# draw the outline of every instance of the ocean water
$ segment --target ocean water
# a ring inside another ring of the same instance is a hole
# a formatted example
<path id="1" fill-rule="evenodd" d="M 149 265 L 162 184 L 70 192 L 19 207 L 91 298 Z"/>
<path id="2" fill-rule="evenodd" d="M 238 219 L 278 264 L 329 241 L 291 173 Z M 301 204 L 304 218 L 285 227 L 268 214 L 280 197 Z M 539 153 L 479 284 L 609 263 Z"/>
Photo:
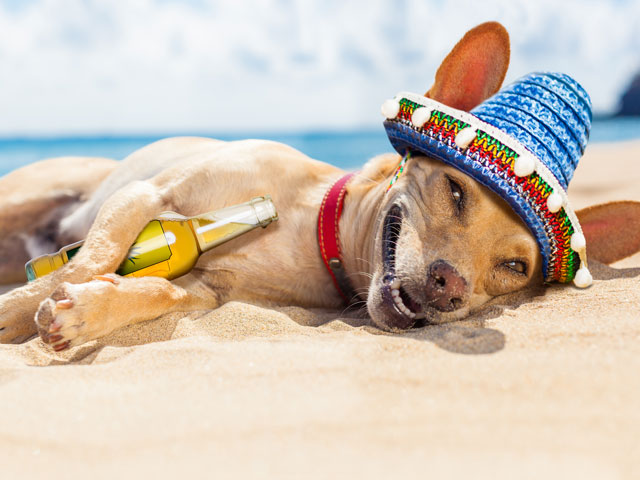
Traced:
<path id="1" fill-rule="evenodd" d="M 121 160 L 138 148 L 160 139 L 176 135 L 170 133 L 161 135 L 131 136 L 109 136 L 0 138 L 0 175 L 4 175 L 12 170 L 39 160 L 59 156 L 98 156 Z M 378 129 L 331 132 L 320 132 L 269 134 L 250 132 L 245 135 L 225 135 L 189 133 L 187 134 L 230 140 L 250 138 L 262 138 L 285 143 L 316 159 L 324 161 L 345 169 L 356 169 L 374 155 L 392 150 L 382 126 Z M 640 117 L 593 120 L 590 142 L 613 142 L 640 139 Z"/>

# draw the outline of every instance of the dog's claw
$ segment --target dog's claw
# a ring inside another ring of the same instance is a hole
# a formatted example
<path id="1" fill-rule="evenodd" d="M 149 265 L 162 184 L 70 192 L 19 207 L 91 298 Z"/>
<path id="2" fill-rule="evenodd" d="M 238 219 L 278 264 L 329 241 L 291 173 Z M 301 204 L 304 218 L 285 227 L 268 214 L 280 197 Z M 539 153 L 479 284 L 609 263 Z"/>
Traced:
<path id="1" fill-rule="evenodd" d="M 54 351 L 58 352 L 66 349 L 69 348 L 70 344 L 70 341 L 67 341 L 62 343 L 54 345 L 51 347 L 55 350 Z"/>
<path id="2" fill-rule="evenodd" d="M 119 284 L 120 283 L 117 277 L 109 275 L 94 275 L 93 278 L 95 280 L 100 280 L 109 282 L 115 285 Z"/>
<path id="3" fill-rule="evenodd" d="M 73 301 L 69 299 L 64 299 L 62 300 L 58 300 L 56 303 L 56 308 L 61 309 L 69 309 L 73 307 Z"/>

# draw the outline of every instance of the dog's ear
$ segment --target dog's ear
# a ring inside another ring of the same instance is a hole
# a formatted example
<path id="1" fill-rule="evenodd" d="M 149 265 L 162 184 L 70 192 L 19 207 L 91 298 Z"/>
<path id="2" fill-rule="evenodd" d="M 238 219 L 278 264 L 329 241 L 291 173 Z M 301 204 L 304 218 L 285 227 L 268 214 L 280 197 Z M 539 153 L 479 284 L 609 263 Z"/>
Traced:
<path id="1" fill-rule="evenodd" d="M 488 22 L 477 26 L 466 33 L 444 60 L 437 71 L 434 84 L 425 95 L 446 105 L 462 110 L 469 111 L 499 90 L 505 76 L 509 64 L 510 52 L 509 36 L 505 28 L 497 22 Z"/>
<path id="2" fill-rule="evenodd" d="M 640 251 L 640 202 L 626 201 L 618 201 L 590 207 L 576 212 L 587 242 L 587 250 L 589 259 L 593 259 L 606 264 L 610 264 L 634 254 Z"/>

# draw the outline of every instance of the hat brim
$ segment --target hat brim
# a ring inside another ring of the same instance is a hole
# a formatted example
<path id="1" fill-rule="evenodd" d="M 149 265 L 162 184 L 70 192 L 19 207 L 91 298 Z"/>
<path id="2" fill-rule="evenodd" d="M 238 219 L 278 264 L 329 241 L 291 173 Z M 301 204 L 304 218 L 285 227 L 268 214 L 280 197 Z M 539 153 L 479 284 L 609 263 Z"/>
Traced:
<path id="1" fill-rule="evenodd" d="M 586 251 L 574 251 L 571 247 L 571 236 L 577 232 L 582 233 L 578 219 L 570 205 L 565 191 L 550 170 L 515 138 L 469 113 L 452 108 L 424 96 L 402 92 L 393 99 L 399 103 L 398 114 L 383 122 L 392 146 L 402 155 L 408 152 L 417 152 L 440 160 L 462 171 L 503 198 L 522 219 L 528 227 L 538 243 L 543 261 L 543 272 L 545 281 L 570 282 L 583 261 L 586 267 Z M 456 138 L 460 131 L 471 128 L 477 132 L 475 138 L 464 148 L 456 145 Z M 524 158 L 535 166 L 532 174 L 524 176 L 516 175 L 514 169 L 515 162 Z M 548 209 L 547 201 L 551 192 L 560 195 L 563 207 L 555 213 Z M 428 109 L 428 120 L 421 126 L 415 125 L 412 120 L 413 114 L 419 107 Z"/>

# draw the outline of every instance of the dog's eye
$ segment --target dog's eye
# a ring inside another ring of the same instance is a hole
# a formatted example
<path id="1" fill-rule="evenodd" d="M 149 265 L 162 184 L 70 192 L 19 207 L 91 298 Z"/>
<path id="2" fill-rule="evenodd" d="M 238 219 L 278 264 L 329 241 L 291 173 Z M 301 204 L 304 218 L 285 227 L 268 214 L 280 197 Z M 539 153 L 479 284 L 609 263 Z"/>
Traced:
<path id="1" fill-rule="evenodd" d="M 463 205 L 464 194 L 462 189 L 459 184 L 454 181 L 450 178 L 448 178 L 450 188 L 452 197 L 455 205 L 458 210 L 461 210 Z"/>
<path id="2" fill-rule="evenodd" d="M 527 265 L 525 262 L 517 260 L 510 260 L 512 261 L 505 262 L 501 265 L 516 273 L 523 275 L 527 275 Z"/>

